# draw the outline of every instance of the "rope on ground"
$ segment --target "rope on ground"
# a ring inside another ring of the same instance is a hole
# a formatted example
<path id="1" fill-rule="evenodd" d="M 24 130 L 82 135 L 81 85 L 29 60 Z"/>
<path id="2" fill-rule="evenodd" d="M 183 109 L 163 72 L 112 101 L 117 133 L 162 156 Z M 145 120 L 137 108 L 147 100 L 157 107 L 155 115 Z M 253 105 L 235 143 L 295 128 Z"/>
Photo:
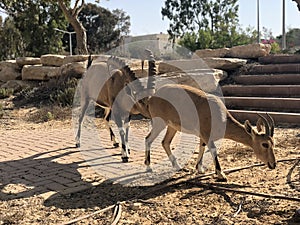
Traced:
<path id="1" fill-rule="evenodd" d="M 70 225 L 93 216 L 97 214 L 103 213 L 115 207 L 114 211 L 112 225 L 116 225 L 121 217 L 121 204 L 131 201 L 140 199 L 150 194 L 169 187 L 182 184 L 187 182 L 211 189 L 215 190 L 219 190 L 238 193 L 242 194 L 246 194 L 258 196 L 268 198 L 272 198 L 281 199 L 300 202 L 300 198 L 289 197 L 285 196 L 277 195 L 270 195 L 262 193 L 257 193 L 245 191 L 222 187 L 216 186 L 217 185 L 199 183 L 193 182 L 200 178 L 207 177 L 215 174 L 215 172 L 211 172 L 206 174 L 198 175 L 191 179 L 191 176 L 186 176 L 173 179 L 171 183 L 158 186 L 142 194 L 135 198 L 129 199 L 107 207 L 103 209 L 96 211 L 92 213 L 72 220 L 59 225 Z M 262 166 L 266 164 L 261 163 L 257 164 L 254 164 L 242 167 L 238 167 L 229 169 L 222 171 L 225 173 L 231 173 L 246 169 Z M 291 158 L 289 159 L 282 159 L 276 161 L 278 162 L 283 162 L 299 160 L 299 158 Z M 243 203 L 241 203 L 238 210 L 235 214 L 238 214 Z"/>

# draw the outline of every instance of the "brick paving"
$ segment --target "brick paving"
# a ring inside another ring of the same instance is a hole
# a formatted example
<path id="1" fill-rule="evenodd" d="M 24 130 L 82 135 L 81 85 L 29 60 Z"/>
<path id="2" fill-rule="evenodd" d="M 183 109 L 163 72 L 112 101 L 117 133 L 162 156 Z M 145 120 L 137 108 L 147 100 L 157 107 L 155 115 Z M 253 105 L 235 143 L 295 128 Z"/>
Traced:
<path id="1" fill-rule="evenodd" d="M 70 128 L 54 129 L 18 130 L 14 130 L 0 131 L 0 199 L 4 200 L 9 199 L 28 197 L 35 195 L 39 195 L 46 198 L 56 193 L 64 194 L 68 194 L 89 188 L 102 182 L 108 178 L 123 183 L 132 182 L 133 185 L 143 185 L 145 177 L 152 182 L 159 182 L 158 177 L 162 179 L 174 172 L 160 143 L 163 136 L 164 131 L 153 144 L 151 155 L 153 171 L 152 173 L 147 172 L 144 163 L 144 139 L 149 130 L 145 127 L 132 128 L 130 132 L 130 141 L 131 153 L 129 163 L 121 163 L 120 152 L 120 148 L 112 148 L 112 144 L 109 139 L 109 135 L 107 129 L 96 129 L 93 127 L 87 126 L 82 133 L 82 141 L 81 148 L 76 148 L 74 138 L 74 130 Z M 186 159 L 178 160 L 179 164 L 183 165 L 195 149 L 197 142 L 196 138 L 192 136 L 183 139 L 179 133 L 171 145 L 180 151 L 174 151 L 175 157 L 177 153 L 186 153 Z"/>

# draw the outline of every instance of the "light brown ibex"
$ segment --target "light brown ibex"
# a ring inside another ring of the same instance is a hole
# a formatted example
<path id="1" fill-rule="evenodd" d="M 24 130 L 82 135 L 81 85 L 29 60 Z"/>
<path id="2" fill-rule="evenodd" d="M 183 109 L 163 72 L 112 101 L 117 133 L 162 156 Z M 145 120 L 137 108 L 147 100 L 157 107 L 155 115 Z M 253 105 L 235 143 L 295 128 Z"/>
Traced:
<path id="1" fill-rule="evenodd" d="M 78 122 L 79 123 L 76 138 L 76 146 L 80 146 L 81 127 L 84 116 L 90 101 L 93 101 L 105 110 L 105 114 L 104 118 L 107 126 L 110 132 L 111 139 L 116 148 L 119 144 L 116 142 L 114 133 L 109 125 L 110 116 L 113 115 L 113 119 L 118 126 L 122 144 L 122 161 L 127 163 L 130 151 L 128 143 L 128 137 L 130 117 L 131 114 L 142 114 L 149 117 L 148 112 L 143 104 L 143 100 L 136 102 L 137 95 L 143 91 L 142 85 L 136 77 L 134 73 L 124 61 L 117 57 L 112 56 L 105 62 L 97 62 L 93 64 L 89 61 L 90 66 L 87 71 L 82 80 L 81 93 L 81 107 Z M 149 73 L 155 73 L 150 65 L 149 69 Z"/>
<path id="2" fill-rule="evenodd" d="M 146 139 L 145 165 L 150 166 L 150 148 L 151 144 L 163 129 L 167 126 L 167 130 L 163 140 L 162 145 L 166 152 L 173 166 L 179 168 L 176 159 L 172 153 L 170 148 L 170 144 L 177 131 L 193 134 L 200 138 L 200 146 L 196 168 L 201 171 L 202 159 L 205 147 L 207 145 L 213 157 L 215 165 L 215 170 L 219 180 L 227 180 L 225 175 L 222 171 L 218 160 L 215 142 L 222 138 L 230 139 L 244 144 L 252 148 L 256 156 L 262 161 L 271 169 L 276 168 L 276 162 L 274 152 L 274 142 L 273 138 L 274 130 L 274 120 L 269 115 L 269 122 L 265 117 L 261 116 L 258 123 L 259 130 L 261 130 L 260 124 L 264 124 L 265 129 L 265 133 L 258 132 L 254 130 L 248 120 L 243 124 L 239 123 L 230 113 L 226 108 L 223 102 L 216 96 L 208 94 L 198 89 L 189 86 L 176 84 L 168 84 L 158 89 L 154 96 L 149 99 L 148 104 L 149 113 L 153 121 L 152 128 Z"/>

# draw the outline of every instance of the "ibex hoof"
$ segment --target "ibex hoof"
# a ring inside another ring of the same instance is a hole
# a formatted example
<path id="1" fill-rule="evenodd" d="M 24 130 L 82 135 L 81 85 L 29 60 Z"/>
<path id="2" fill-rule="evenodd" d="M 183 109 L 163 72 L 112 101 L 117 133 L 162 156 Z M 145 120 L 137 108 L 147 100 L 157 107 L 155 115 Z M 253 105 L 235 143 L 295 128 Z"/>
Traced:
<path id="1" fill-rule="evenodd" d="M 119 143 L 115 143 L 112 145 L 116 148 L 120 147 L 119 146 Z"/>
<path id="2" fill-rule="evenodd" d="M 147 166 L 146 171 L 147 172 L 153 172 L 152 168 L 149 166 Z"/>
<path id="3" fill-rule="evenodd" d="M 217 172 L 217 181 L 220 182 L 227 182 L 227 177 L 226 176 L 223 172 L 219 172 L 218 174 Z"/>
<path id="4" fill-rule="evenodd" d="M 227 178 L 225 177 L 220 177 L 222 178 L 218 177 L 217 180 L 217 182 L 227 182 Z"/>
<path id="5" fill-rule="evenodd" d="M 122 157 L 122 161 L 123 163 L 127 163 L 129 161 L 129 157 Z"/>
<path id="6" fill-rule="evenodd" d="M 177 170 L 181 170 L 181 168 L 177 162 L 175 161 L 176 162 L 172 163 L 173 168 Z"/>
<path id="7" fill-rule="evenodd" d="M 198 173 L 203 174 L 205 174 L 206 169 L 201 165 L 197 164 L 196 169 L 198 172 Z"/>
<path id="8" fill-rule="evenodd" d="M 76 143 L 75 145 L 77 149 L 78 148 L 80 147 L 80 143 Z"/>
<path id="9" fill-rule="evenodd" d="M 149 167 L 150 163 L 150 161 L 146 160 L 145 159 L 144 164 Z"/>

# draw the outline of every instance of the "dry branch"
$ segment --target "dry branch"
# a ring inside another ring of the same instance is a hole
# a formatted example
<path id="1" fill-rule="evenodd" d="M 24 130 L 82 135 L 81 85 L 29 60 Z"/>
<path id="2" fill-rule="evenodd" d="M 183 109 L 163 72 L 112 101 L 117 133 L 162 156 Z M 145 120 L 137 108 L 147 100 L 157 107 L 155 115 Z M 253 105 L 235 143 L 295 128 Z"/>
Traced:
<path id="1" fill-rule="evenodd" d="M 232 192 L 236 193 L 243 194 L 251 195 L 265 198 L 286 200 L 300 202 L 300 198 L 284 196 L 282 195 L 276 195 L 261 193 L 246 191 L 242 190 L 238 190 L 230 188 L 218 186 L 219 185 L 199 183 L 192 181 L 187 181 L 187 183 L 189 183 L 206 188 L 212 190 L 219 190 L 228 192 Z"/>
<path id="2" fill-rule="evenodd" d="M 59 225 L 67 225 L 75 223 L 93 216 L 107 211 L 115 207 L 116 212 L 114 214 L 114 221 L 118 221 L 120 219 L 121 207 L 120 209 L 121 204 L 131 201 L 135 201 L 136 200 L 141 199 L 150 194 L 156 193 L 158 191 L 178 185 L 186 183 L 190 183 L 199 186 L 212 190 L 217 190 L 237 193 L 242 194 L 252 195 L 267 198 L 272 198 L 300 202 L 300 198 L 297 198 L 279 195 L 271 195 L 263 193 L 258 193 L 222 187 L 212 184 L 197 183 L 196 180 L 200 178 L 206 177 L 215 174 L 214 172 L 206 174 L 197 176 L 191 179 L 189 176 L 179 177 L 178 179 L 174 179 L 169 183 L 163 185 L 159 185 L 140 195 L 134 198 L 119 202 L 115 205 L 111 205 L 103 209 L 96 211 L 92 213 L 72 220 Z M 264 166 L 264 163 L 255 164 L 242 167 L 238 167 L 226 170 L 223 172 L 228 173 L 236 172 L 238 171 L 255 167 Z M 292 158 L 290 159 L 282 159 L 276 161 L 278 162 L 283 162 L 299 160 L 299 158 Z M 238 210 L 235 215 L 239 213 L 241 209 L 243 202 L 241 202 L 239 206 Z"/>

